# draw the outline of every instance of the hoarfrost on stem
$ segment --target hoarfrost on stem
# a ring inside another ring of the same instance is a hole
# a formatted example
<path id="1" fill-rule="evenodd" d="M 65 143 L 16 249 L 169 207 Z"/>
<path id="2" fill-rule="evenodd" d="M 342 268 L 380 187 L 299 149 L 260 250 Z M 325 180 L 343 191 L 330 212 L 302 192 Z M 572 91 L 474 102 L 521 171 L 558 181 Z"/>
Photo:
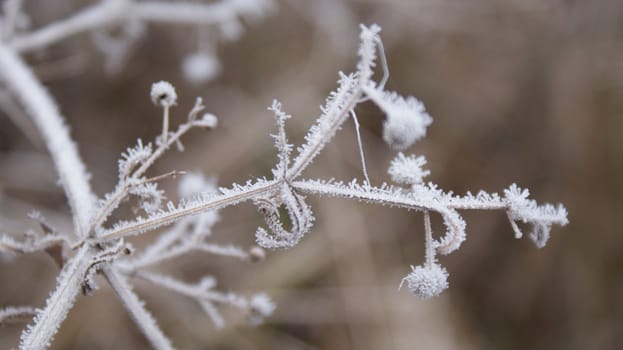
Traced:
<path id="1" fill-rule="evenodd" d="M 250 323 L 255 324 L 271 315 L 276 306 L 266 294 L 260 293 L 249 296 L 217 290 L 217 281 L 208 274 L 195 283 L 152 271 L 158 264 L 194 251 L 252 262 L 264 259 L 265 251 L 257 246 L 243 247 L 231 244 L 216 244 L 210 241 L 212 231 L 219 218 L 218 210 L 245 202 L 253 203 L 264 218 L 265 226 L 257 228 L 255 235 L 258 246 L 269 249 L 282 249 L 294 247 L 312 228 L 315 219 L 312 208 L 306 201 L 309 195 L 348 198 L 364 202 L 414 210 L 424 215 L 426 259 L 422 265 L 414 267 L 402 281 L 414 295 L 424 298 L 435 297 L 448 287 L 448 272 L 437 260 L 437 254 L 448 254 L 457 250 L 466 237 L 466 224 L 461 215 L 460 210 L 505 210 L 517 238 L 523 236 L 517 222 L 533 226 L 531 238 L 540 248 L 547 242 L 552 226 L 567 224 L 567 212 L 561 205 L 540 205 L 528 198 L 529 192 L 513 184 L 501 195 L 483 192 L 458 196 L 423 181 L 431 172 L 422 168 L 427 163 L 424 157 L 399 153 L 389 166 L 389 175 L 399 186 L 388 185 L 372 186 L 364 166 L 365 181 L 354 179 L 348 183 L 302 177 L 305 170 L 338 132 L 360 103 L 371 99 L 384 114 L 383 138 L 392 148 L 406 150 L 425 135 L 433 120 L 418 99 L 384 90 L 389 74 L 384 55 L 379 26 L 361 26 L 358 62 L 354 73 L 339 73 L 337 89 L 329 94 L 314 125 L 308 130 L 302 145 L 296 147 L 289 143 L 284 126 L 291 117 L 276 100 L 270 108 L 275 117 L 278 131 L 272 135 L 277 153 L 271 179 L 259 178 L 217 189 L 214 181 L 206 179 L 202 174 L 175 171 L 150 177 L 145 175 L 154 163 L 175 144 L 182 150 L 181 138 L 192 129 L 211 129 L 217 126 L 217 117 L 204 111 L 203 101 L 198 97 L 185 122 L 169 131 L 169 109 L 177 103 L 175 88 L 169 83 L 161 81 L 153 85 L 150 96 L 154 104 L 164 109 L 162 134 L 146 144 L 142 140 L 122 154 L 118 162 L 119 181 L 112 191 L 96 201 L 88 181 L 87 173 L 52 98 L 18 55 L 17 51 L 48 44 L 95 24 L 83 22 L 99 11 L 107 15 L 121 13 L 119 9 L 135 11 L 136 19 L 170 21 L 207 21 L 186 10 L 203 10 L 202 5 L 157 3 L 126 1 L 105 1 L 69 19 L 60 32 L 47 27 L 32 35 L 22 34 L 8 44 L 0 44 L 0 74 L 31 113 L 52 154 L 72 210 L 75 233 L 58 233 L 51 229 L 44 229 L 46 234 L 19 241 L 7 235 L 0 235 L 0 252 L 21 253 L 43 250 L 59 259 L 54 249 L 65 245 L 74 255 L 60 258 L 61 271 L 55 288 L 22 334 L 20 349 L 43 349 L 48 347 L 79 294 L 89 295 L 96 288 L 92 278 L 95 272 L 102 273 L 144 335 L 156 349 L 172 349 L 173 345 L 162 331 L 133 288 L 132 280 L 139 279 L 196 301 L 218 329 L 227 324 L 219 309 L 223 304 L 246 312 Z M 266 1 L 248 0 L 224 1 L 213 4 L 247 16 L 261 16 Z M 142 213 L 128 221 L 107 222 L 121 202 L 134 200 Z M 162 179 L 182 176 L 179 188 L 180 200 L 177 204 L 167 200 L 158 184 Z M 151 243 L 141 249 L 135 249 L 124 240 L 130 236 L 154 231 L 164 228 Z M 434 239 L 430 221 L 430 214 L 441 216 L 445 227 L 444 234 Z M 231 12 L 216 21 L 231 31 Z M 380 56 L 383 75 L 379 82 L 372 78 Z M 12 308 L 0 311 L 5 318 L 18 312 Z M 281 216 L 284 212 L 289 216 L 286 224 Z M 364 152 L 358 137 L 362 161 Z"/>

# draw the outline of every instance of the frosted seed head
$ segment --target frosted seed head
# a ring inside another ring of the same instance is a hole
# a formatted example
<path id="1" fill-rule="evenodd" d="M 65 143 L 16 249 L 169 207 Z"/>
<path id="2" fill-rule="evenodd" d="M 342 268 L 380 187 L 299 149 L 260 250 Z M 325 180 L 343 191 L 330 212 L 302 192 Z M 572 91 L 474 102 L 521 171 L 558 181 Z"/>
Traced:
<path id="1" fill-rule="evenodd" d="M 177 96 L 174 86 L 168 82 L 164 81 L 160 81 L 156 83 L 153 83 L 151 89 L 150 94 L 152 102 L 156 105 L 164 107 L 170 107 L 176 104 Z"/>
<path id="2" fill-rule="evenodd" d="M 394 92 L 385 91 L 370 83 L 364 87 L 364 92 L 386 115 L 386 119 L 383 124 L 383 137 L 384 141 L 394 148 L 400 150 L 407 148 L 426 135 L 427 128 L 432 122 L 432 118 L 426 111 L 422 102 L 411 96 L 403 97 Z"/>
<path id="3" fill-rule="evenodd" d="M 383 140 L 396 150 L 404 150 L 426 135 L 426 130 L 433 120 L 426 112 L 422 103 L 413 98 L 409 98 L 406 100 L 399 100 L 390 108 L 386 109 L 387 117 L 383 124 Z"/>
<path id="4" fill-rule="evenodd" d="M 182 63 L 182 72 L 187 81 L 193 84 L 200 84 L 205 83 L 215 78 L 221 71 L 221 64 L 215 56 L 209 53 L 203 52 L 196 52 L 186 56 Z"/>
<path id="5" fill-rule="evenodd" d="M 394 182 L 408 185 L 421 184 L 423 183 L 423 178 L 429 175 L 430 171 L 422 168 L 426 163 L 426 159 L 422 156 L 417 157 L 414 155 L 406 156 L 402 153 L 399 153 L 392 161 L 388 170 L 388 172 Z"/>
<path id="6" fill-rule="evenodd" d="M 446 269 L 436 263 L 429 265 L 423 265 L 415 267 L 412 266 L 412 272 L 403 278 L 401 285 L 406 282 L 407 286 L 411 293 L 423 299 L 426 299 L 437 296 L 448 288 L 448 274 Z"/>

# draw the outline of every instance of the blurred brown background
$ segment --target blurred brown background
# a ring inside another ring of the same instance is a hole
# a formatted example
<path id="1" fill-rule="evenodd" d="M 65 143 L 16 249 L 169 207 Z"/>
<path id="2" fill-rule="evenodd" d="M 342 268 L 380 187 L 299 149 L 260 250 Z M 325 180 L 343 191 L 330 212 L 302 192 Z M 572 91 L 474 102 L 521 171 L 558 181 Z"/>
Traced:
<path id="1" fill-rule="evenodd" d="M 538 251 L 527 238 L 517 242 L 503 212 L 465 212 L 469 237 L 460 250 L 440 260 L 450 273 L 450 288 L 438 298 L 423 302 L 396 288 L 402 277 L 423 260 L 422 218 L 417 213 L 326 198 L 310 199 L 317 219 L 313 231 L 295 249 L 270 253 L 265 261 L 253 265 L 198 253 L 163 266 L 163 270 L 191 282 L 208 273 L 218 277 L 220 288 L 244 293 L 265 290 L 279 303 L 275 314 L 260 328 L 248 328 L 232 311 L 228 328 L 218 332 L 193 301 L 137 282 L 137 290 L 179 349 L 623 349 L 623 237 L 619 220 L 623 210 L 623 1 L 525 0 L 499 1 L 400 0 L 319 1 L 282 0 L 274 13 L 259 21 L 245 24 L 245 33 L 237 42 L 219 42 L 216 49 L 223 66 L 222 74 L 211 82 L 197 86 L 184 82 L 178 63 L 198 45 L 194 27 L 151 25 L 118 74 L 106 74 L 103 56 L 94 49 L 86 33 L 27 57 L 53 94 L 72 127 L 72 133 L 93 176 L 92 183 L 99 196 L 111 190 L 116 182 L 116 158 L 139 137 L 149 141 L 161 131 L 161 113 L 149 100 L 150 83 L 163 79 L 173 82 L 180 97 L 172 123 L 181 123 L 197 95 L 204 98 L 209 111 L 219 116 L 219 129 L 209 132 L 194 131 L 185 140 L 185 153 L 172 152 L 152 169 L 153 175 L 171 170 L 199 170 L 218 177 L 221 186 L 259 176 L 269 176 L 276 157 L 269 134 L 274 131 L 273 116 L 265 109 L 276 97 L 293 116 L 287 126 L 291 141 L 299 144 L 329 91 L 334 88 L 338 70 L 351 71 L 355 66 L 359 23 L 380 23 L 390 69 L 388 88 L 421 99 L 434 119 L 428 137 L 408 151 L 426 155 L 432 181 L 459 194 L 469 190 L 501 191 L 513 182 L 530 189 L 537 202 L 563 202 L 569 211 L 570 225 L 554 229 L 549 245 Z M 36 208 L 59 227 L 70 227 L 67 206 L 44 148 L 28 121 L 19 127 L 3 113 L 0 118 L 0 231 L 15 234 L 37 227 L 25 214 Z M 140 349 L 149 347 L 105 283 L 93 297 L 81 297 L 53 343 L 52 349 Z M 43 304 L 58 271 L 48 256 L 35 254 L 8 259 L 0 257 L 0 306 Z M 354 130 L 350 122 L 304 176 L 348 180 L 361 175 Z M 389 181 L 385 171 L 394 153 L 380 139 L 382 115 L 372 104 L 357 108 L 372 183 Z M 224 210 L 213 241 L 250 246 L 261 218 L 250 204 Z M 67 15 L 90 2 L 26 0 L 34 28 Z M 16 346 L 22 324 L 0 328 L 0 349 Z M 175 181 L 164 182 L 174 199 Z"/>

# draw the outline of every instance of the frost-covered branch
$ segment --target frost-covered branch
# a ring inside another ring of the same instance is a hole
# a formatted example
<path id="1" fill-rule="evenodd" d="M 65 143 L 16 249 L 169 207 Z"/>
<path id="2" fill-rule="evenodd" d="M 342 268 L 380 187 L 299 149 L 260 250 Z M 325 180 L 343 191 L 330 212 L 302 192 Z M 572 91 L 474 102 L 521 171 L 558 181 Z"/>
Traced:
<path id="1" fill-rule="evenodd" d="M 280 249 L 293 247 L 311 230 L 315 219 L 306 195 L 347 198 L 368 203 L 411 209 L 424 215 L 426 260 L 403 279 L 410 291 L 424 299 L 438 295 L 448 287 L 448 271 L 437 262 L 437 254 L 448 254 L 458 249 L 466 237 L 466 223 L 460 214 L 461 210 L 500 210 L 506 213 L 517 238 L 523 237 L 522 225 L 532 226 L 530 237 L 538 247 L 545 246 L 552 226 L 567 224 L 567 211 L 560 205 L 538 205 L 525 190 L 513 184 L 501 194 L 481 192 L 462 196 L 443 191 L 432 183 L 423 183 L 429 174 L 424 157 L 399 153 L 389 165 L 388 175 L 399 185 L 372 186 L 368 178 L 361 138 L 358 143 L 364 170 L 365 182 L 354 179 L 350 183 L 316 180 L 301 180 L 300 176 L 337 133 L 359 104 L 367 100 L 375 103 L 384 114 L 383 139 L 394 149 L 405 150 L 424 137 L 433 120 L 420 101 L 411 96 L 402 96 L 385 89 L 388 73 L 378 26 L 362 26 L 356 71 L 349 74 L 339 73 L 337 91 L 330 93 L 315 123 L 306 134 L 303 144 L 295 149 L 288 141 L 284 125 L 290 117 L 276 100 L 269 109 L 275 114 L 277 132 L 273 135 L 277 156 L 271 179 L 261 178 L 217 189 L 214 181 L 193 173 L 185 174 L 180 182 L 179 194 L 183 198 L 176 204 L 167 200 L 157 182 L 184 173 L 175 171 L 150 177 L 144 176 L 155 161 L 173 146 L 183 151 L 181 139 L 192 127 L 215 128 L 218 119 L 205 113 L 201 99 L 197 99 L 186 120 L 174 131 L 169 131 L 171 109 L 178 100 L 173 85 L 163 81 L 153 84 L 150 96 L 155 105 L 163 108 L 162 133 L 151 142 L 139 141 L 122 154 L 118 164 L 118 183 L 112 191 L 96 202 L 89 185 L 87 173 L 53 100 L 14 51 L 42 47 L 76 33 L 125 21 L 171 21 L 182 23 L 237 20 L 238 15 L 251 15 L 269 1 L 247 0 L 225 0 L 207 5 L 190 3 L 136 2 L 129 0 L 109 0 L 100 2 L 63 21 L 54 23 L 30 34 L 20 33 L 10 43 L 12 47 L 0 44 L 0 75 L 33 117 L 49 148 L 71 207 L 77 241 L 52 228 L 39 216 L 34 216 L 46 235 L 29 235 L 22 242 L 0 234 L 0 252 L 23 253 L 45 249 L 63 267 L 54 290 L 21 336 L 20 349 L 44 349 L 49 345 L 80 292 L 88 296 L 97 288 L 93 278 L 96 272 L 102 272 L 137 325 L 155 349 L 172 349 L 172 345 L 133 290 L 128 278 L 138 278 L 196 300 L 219 329 L 225 323 L 217 305 L 224 304 L 248 311 L 250 322 L 255 323 L 272 313 L 274 306 L 269 297 L 261 293 L 248 298 L 215 290 L 216 281 L 211 277 L 192 284 L 150 270 L 158 264 L 192 252 L 202 252 L 251 261 L 263 258 L 265 253 L 260 247 L 244 249 L 232 244 L 217 244 L 209 240 L 215 223 L 219 220 L 218 210 L 245 202 L 251 202 L 257 207 L 266 224 L 255 231 L 256 242 L 263 248 Z M 129 199 L 136 200 L 140 215 L 130 220 L 104 225 L 121 203 Z M 153 231 L 169 225 L 143 250 L 136 251 L 124 241 L 126 237 Z M 430 219 L 431 213 L 442 216 L 446 232 L 435 239 Z M 379 81 L 373 79 L 379 53 L 384 74 Z M 28 313 L 15 309 L 0 310 L 1 317 Z M 74 252 L 67 260 L 61 255 L 63 246 L 69 246 Z M 282 220 L 285 212 L 290 220 Z M 202 11 L 211 9 L 209 16 Z"/>
<path id="2" fill-rule="evenodd" d="M 456 210 L 501 210 L 507 212 L 513 222 L 518 221 L 532 225 L 539 230 L 547 227 L 547 232 L 541 232 L 548 235 L 550 226 L 555 224 L 563 226 L 568 223 L 567 213 L 564 207 L 560 205 L 556 206 L 549 204 L 537 205 L 535 201 L 527 199 L 528 192 L 521 190 L 515 183 L 505 190 L 503 197 L 496 193 L 490 194 L 482 191 L 475 195 L 469 193 L 464 196 L 457 196 L 452 193 L 444 193 L 433 184 L 413 186 L 410 190 L 400 187 L 385 185 L 378 187 L 366 185 L 361 185 L 354 181 L 347 184 L 331 181 L 305 180 L 293 182 L 293 187 L 302 192 L 319 195 L 354 199 L 363 202 L 417 210 L 422 212 L 435 211 L 454 224 L 446 222 L 449 226 L 464 231 L 463 219 L 459 216 L 454 218 L 450 213 L 456 213 Z M 465 232 L 456 232 L 460 236 L 465 237 Z M 518 193 L 522 193 L 518 199 Z M 520 234 L 517 238 L 521 238 Z"/>
<path id="3" fill-rule="evenodd" d="M 114 191 L 106 195 L 97 204 L 96 209 L 89 226 L 89 234 L 92 238 L 96 234 L 95 230 L 99 228 L 107 218 L 129 194 L 139 195 L 144 194 L 158 199 L 158 204 L 151 210 L 146 210 L 149 214 L 159 209 L 159 202 L 164 198 L 156 192 L 155 186 L 145 186 L 146 179 L 142 175 L 174 144 L 181 144 L 181 137 L 193 128 L 214 128 L 217 123 L 216 117 L 211 114 L 204 114 L 200 119 L 196 116 L 205 108 L 201 98 L 197 98 L 195 105 L 189 114 L 188 121 L 180 125 L 174 133 L 170 134 L 165 128 L 156 149 L 152 151 L 152 143 L 143 146 L 143 142 L 139 139 L 136 146 L 127 150 L 122 156 L 118 163 L 119 171 L 119 181 Z M 162 91 L 152 89 L 152 100 L 157 102 L 170 99 L 166 104 L 166 110 L 175 102 L 170 90 Z M 164 119 L 168 119 L 168 112 L 165 112 Z M 165 93 L 170 97 L 163 97 Z"/>
<path id="4" fill-rule="evenodd" d="M 2 39 L 6 41 L 12 37 L 15 31 L 20 24 L 23 20 L 22 5 L 22 0 L 7 0 L 2 3 L 3 15 L 1 26 L 1 33 Z"/>
<path id="5" fill-rule="evenodd" d="M 160 22 L 165 23 L 206 25 L 230 25 L 238 20 L 239 16 L 261 17 L 273 7 L 272 1 L 266 0 L 243 1 L 239 0 L 224 0 L 208 4 L 203 4 L 187 2 L 164 2 L 125 0 L 101 0 L 95 4 L 82 10 L 68 18 L 59 20 L 29 33 L 23 33 L 16 35 L 10 43 L 11 47 L 19 52 L 31 51 L 45 47 L 77 34 L 130 21 Z"/>
<path id="6" fill-rule="evenodd" d="M 34 308 L 27 306 L 22 307 L 9 307 L 0 309 L 0 326 L 10 323 L 21 322 L 26 321 L 32 318 L 36 314 L 36 310 Z"/>
<path id="7" fill-rule="evenodd" d="M 119 270 L 127 276 L 146 280 L 156 285 L 195 299 L 211 319 L 217 328 L 223 328 L 224 320 L 217 308 L 217 304 L 229 304 L 245 311 L 256 321 L 269 315 L 267 314 L 258 314 L 250 300 L 233 293 L 223 293 L 215 290 L 217 280 L 208 276 L 195 285 L 188 284 L 171 277 L 158 274 L 147 270 L 157 264 L 193 252 L 202 252 L 240 259 L 249 262 L 256 261 L 264 256 L 264 252 L 258 247 L 254 247 L 246 251 L 234 245 L 221 245 L 208 242 L 214 224 L 218 221 L 219 217 L 216 211 L 212 210 L 198 215 L 187 217 L 177 222 L 168 230 L 160 234 L 158 238 L 135 257 L 119 260 L 116 264 Z M 183 177 L 178 190 L 183 197 L 188 197 L 203 192 L 215 192 L 216 188 L 213 181 L 206 180 L 199 174 L 191 173 Z"/>
<path id="8" fill-rule="evenodd" d="M 209 242 L 208 240 L 212 233 L 212 229 L 219 219 L 217 210 L 210 210 L 197 215 L 187 217 L 178 221 L 167 230 L 162 233 L 151 243 L 133 257 L 119 262 L 120 266 L 126 271 L 132 271 L 161 263 L 192 252 L 204 252 L 216 255 L 232 257 L 247 261 L 256 260 L 262 256 L 261 248 L 256 247 L 246 250 L 232 244 L 222 245 Z M 180 195 L 184 198 L 191 198 L 201 193 L 213 193 L 217 191 L 214 180 L 207 180 L 199 173 L 190 173 L 183 176 L 179 185 Z"/>
<path id="9" fill-rule="evenodd" d="M 279 182 L 261 179 L 253 183 L 250 182 L 245 185 L 235 185 L 230 189 L 220 189 L 224 194 L 216 195 L 201 196 L 189 201 L 181 201 L 177 206 L 170 202 L 167 204 L 167 211 L 159 212 L 146 218 L 139 217 L 132 221 L 123 221 L 119 222 L 110 229 L 105 230 L 100 233 L 98 240 L 109 240 L 144 233 L 172 223 L 186 217 L 199 214 L 206 211 L 220 209 L 254 199 L 265 194 L 276 191 L 279 187 Z"/>
<path id="10" fill-rule="evenodd" d="M 215 290 L 216 284 L 216 280 L 210 276 L 202 278 L 197 284 L 189 284 L 171 277 L 154 273 L 144 272 L 136 272 L 133 276 L 147 281 L 153 284 L 194 299 L 200 304 L 208 316 L 213 322 L 216 328 L 224 328 L 224 319 L 216 307 L 216 304 L 222 304 L 232 306 L 248 314 L 249 320 L 252 324 L 258 324 L 272 313 L 275 307 L 269 297 L 262 293 L 253 295 L 249 298 L 244 297 L 235 293 L 225 293 Z"/>
<path id="11" fill-rule="evenodd" d="M 4 44 L 0 44 L 0 76 L 7 86 L 18 98 L 30 115 L 42 135 L 54 163 L 69 204 L 71 208 L 74 225 L 74 234 L 79 238 L 84 236 L 91 209 L 95 199 L 89 184 L 89 176 L 74 144 L 69 135 L 69 131 L 53 99 L 19 56 Z M 84 244 L 64 266 L 57 280 L 56 288 L 47 300 L 44 308 L 38 311 L 31 324 L 22 332 L 20 349 L 43 349 L 47 348 L 67 314 L 72 307 L 87 272 L 92 263 L 94 252 L 93 247 Z M 50 249 L 49 245 L 45 244 L 46 240 L 53 240 L 56 245 L 61 240 L 54 236 L 47 236 L 37 241 L 40 247 L 33 246 L 24 248 Z M 60 252 L 57 249 L 56 258 L 62 260 L 59 256 Z M 63 241 L 71 238 L 64 236 Z"/>
<path id="12" fill-rule="evenodd" d="M 50 344 L 58 329 L 68 314 L 81 290 L 82 283 L 89 268 L 93 264 L 94 251 L 92 247 L 84 244 L 67 263 L 57 278 L 57 283 L 55 289 L 49 296 L 43 309 L 38 309 L 32 324 L 25 329 L 21 336 L 20 350 L 37 350 L 46 349 Z"/>
<path id="13" fill-rule="evenodd" d="M 434 242 L 434 251 L 443 254 L 448 254 L 458 249 L 466 236 L 466 224 L 458 211 L 467 209 L 502 210 L 507 213 L 516 237 L 522 237 L 517 221 L 532 225 L 533 229 L 530 236 L 537 246 L 541 247 L 547 241 L 552 224 L 564 225 L 567 221 L 567 214 L 562 206 L 555 207 L 548 204 L 540 207 L 515 185 L 506 190 L 504 197 L 498 195 L 481 192 L 476 195 L 456 196 L 451 193 L 445 193 L 431 183 L 424 185 L 422 180 L 431 172 L 422 168 L 426 161 L 424 157 L 406 156 L 400 152 L 389 168 L 389 173 L 394 181 L 409 186 L 409 188 L 389 186 L 373 187 L 367 182 L 361 185 L 354 180 L 349 184 L 314 180 L 294 181 L 332 138 L 358 103 L 370 98 L 386 115 L 383 134 L 385 141 L 394 148 L 405 149 L 424 136 L 432 119 L 425 110 L 423 104 L 413 97 L 404 97 L 392 92 L 385 91 L 382 84 L 376 84 L 372 79 L 377 50 L 381 47 L 378 26 L 362 27 L 361 42 L 357 71 L 348 75 L 340 73 L 339 88 L 329 96 L 315 125 L 311 127 L 302 146 L 298 147 L 298 154 L 291 162 L 290 157 L 292 147 L 287 141 L 284 124 L 291 116 L 283 112 L 281 104 L 275 101 L 270 109 L 276 116 L 278 131 L 273 137 L 278 154 L 278 162 L 273 171 L 274 180 L 260 180 L 230 189 L 221 189 L 221 194 L 205 196 L 190 202 L 183 201 L 177 205 L 169 203 L 167 211 L 155 213 L 147 218 L 138 218 L 132 222 L 125 222 L 103 232 L 101 239 L 113 239 L 141 233 L 175 221 L 185 216 L 213 209 L 218 209 L 244 201 L 252 200 L 264 217 L 268 230 L 261 227 L 256 230 L 256 240 L 260 246 L 271 249 L 288 248 L 296 245 L 311 228 L 314 220 L 313 214 L 302 193 L 350 198 L 371 203 L 414 209 L 427 213 L 435 212 L 442 216 L 447 233 Z M 285 228 L 280 217 L 280 206 L 289 214 L 290 228 Z M 173 255 L 183 252 L 185 248 L 178 246 Z"/>
<path id="14" fill-rule="evenodd" d="M 154 348 L 158 350 L 172 350 L 174 349 L 170 341 L 160 329 L 152 315 L 148 312 L 143 303 L 133 291 L 131 286 L 124 276 L 117 271 L 114 267 L 108 266 L 103 268 L 104 275 L 111 286 L 118 296 L 120 300 L 126 308 L 132 318 Z"/>
<path id="15" fill-rule="evenodd" d="M 50 235 L 42 237 L 39 237 L 25 241 L 18 241 L 8 235 L 0 234 L 0 252 L 13 253 L 30 253 L 38 251 L 42 251 L 57 246 L 61 246 L 66 243 L 67 243 L 65 237 L 57 235 Z"/>
<path id="16" fill-rule="evenodd" d="M 53 159 L 73 214 L 75 232 L 78 237 L 82 237 L 90 216 L 90 210 L 94 202 L 94 198 L 89 183 L 89 176 L 74 143 L 69 135 L 69 130 L 53 99 L 21 58 L 13 50 L 0 43 L 0 77 L 8 88 L 15 94 L 33 119 L 46 144 L 50 154 Z"/>

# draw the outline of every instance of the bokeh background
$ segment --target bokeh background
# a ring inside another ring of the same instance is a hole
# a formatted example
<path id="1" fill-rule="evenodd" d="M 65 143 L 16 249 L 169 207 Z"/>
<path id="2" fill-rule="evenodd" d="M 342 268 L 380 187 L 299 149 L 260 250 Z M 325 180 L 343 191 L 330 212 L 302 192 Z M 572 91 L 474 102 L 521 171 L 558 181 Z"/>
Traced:
<path id="1" fill-rule="evenodd" d="M 161 113 L 149 100 L 150 83 L 163 79 L 175 84 L 179 98 L 172 123 L 183 121 L 196 96 L 203 96 L 209 111 L 219 116 L 219 129 L 209 132 L 194 131 L 184 140 L 185 152 L 172 152 L 153 167 L 152 175 L 174 170 L 193 170 L 216 176 L 221 186 L 268 174 L 277 157 L 268 134 L 274 131 L 273 117 L 266 109 L 276 97 L 294 117 L 286 125 L 292 142 L 299 143 L 337 79 L 338 70 L 351 71 L 355 66 L 359 23 L 377 23 L 383 27 L 382 37 L 391 72 L 388 88 L 422 99 L 434 120 L 427 137 L 408 151 L 427 156 L 432 181 L 459 194 L 469 190 L 501 191 L 514 181 L 528 189 L 539 202 L 563 202 L 568 209 L 570 225 L 555 229 L 547 247 L 538 250 L 528 239 L 516 240 L 503 212 L 465 212 L 468 238 L 459 251 L 439 260 L 450 272 L 450 288 L 436 299 L 422 301 L 397 288 L 401 278 L 424 259 L 422 219 L 418 213 L 327 198 L 310 198 L 317 221 L 312 232 L 294 250 L 271 252 L 263 262 L 253 264 L 202 254 L 191 255 L 162 266 L 161 270 L 192 282 L 207 274 L 218 277 L 220 288 L 245 294 L 265 290 L 277 301 L 278 309 L 265 325 L 251 329 L 236 311 L 226 312 L 229 327 L 218 332 L 192 300 L 137 282 L 136 289 L 179 349 L 623 349 L 623 234 L 619 220 L 623 212 L 623 2 L 615 0 L 582 1 L 562 0 L 463 1 L 435 0 L 282 0 L 265 18 L 244 22 L 245 33 L 236 41 L 219 40 L 211 30 L 182 26 L 150 25 L 115 75 L 107 71 L 105 58 L 84 33 L 27 57 L 66 115 L 99 196 L 111 190 L 116 182 L 116 158 L 139 137 L 149 141 L 161 131 Z M 17 235 L 36 226 L 25 214 L 36 208 L 58 227 L 70 227 L 67 205 L 42 141 L 19 109 L 4 107 L 0 120 L 0 231 Z M 94 296 L 80 298 L 53 343 L 52 349 L 143 349 L 149 346 L 104 282 Z M 10 258 L 0 257 L 0 306 L 43 304 L 59 270 L 45 253 Z M 350 121 L 304 175 L 310 178 L 362 178 L 353 125 Z M 357 108 L 372 183 L 390 181 L 385 171 L 394 154 L 381 140 L 382 113 L 370 103 Z M 261 218 L 251 204 L 225 210 L 213 236 L 214 242 L 251 246 Z M 211 40 L 222 65 L 221 74 L 208 82 L 194 85 L 183 78 L 179 63 L 204 40 Z M 34 28 L 63 17 L 92 2 L 25 0 Z M 16 346 L 23 323 L 0 328 L 0 349 Z M 175 180 L 162 184 L 175 200 Z M 148 235 L 135 242 L 139 245 L 150 239 Z"/>

